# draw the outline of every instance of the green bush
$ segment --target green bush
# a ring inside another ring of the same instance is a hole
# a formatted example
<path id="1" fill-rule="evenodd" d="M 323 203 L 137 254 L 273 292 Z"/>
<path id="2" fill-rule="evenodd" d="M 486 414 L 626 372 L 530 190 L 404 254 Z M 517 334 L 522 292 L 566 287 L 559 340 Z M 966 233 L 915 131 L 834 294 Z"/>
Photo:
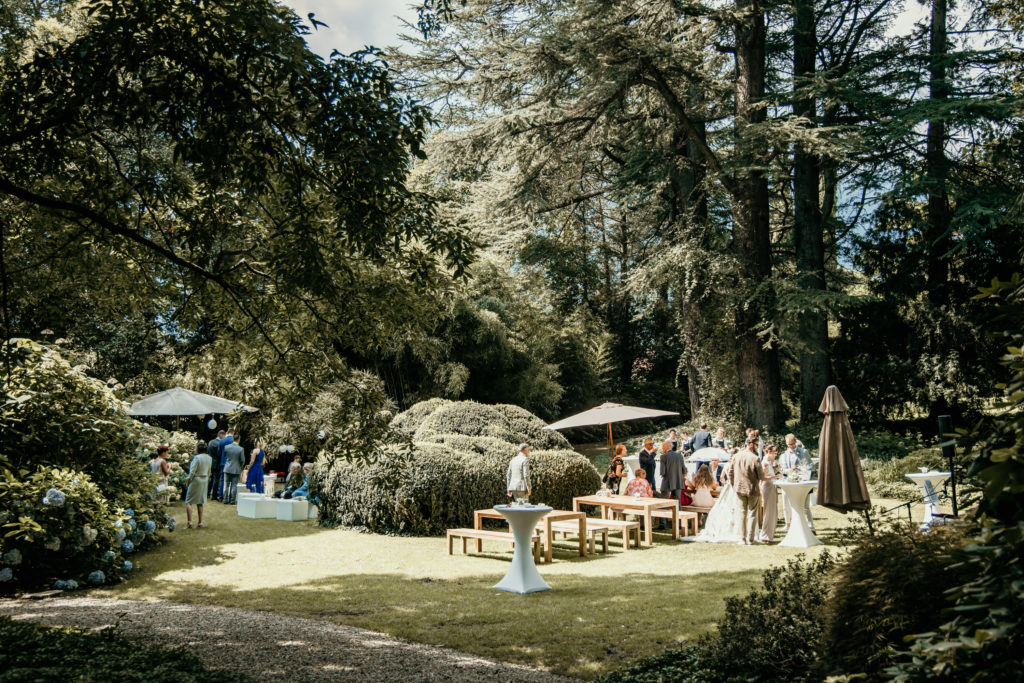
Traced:
<path id="1" fill-rule="evenodd" d="M 426 418 L 437 409 L 453 402 L 439 397 L 431 399 L 419 402 L 394 417 L 391 423 L 391 427 L 411 438 Z"/>
<path id="2" fill-rule="evenodd" d="M 111 524 L 135 524 L 139 529 L 126 529 L 131 547 L 143 547 L 154 540 L 154 533 L 141 531 L 149 523 L 159 529 L 168 521 L 162 507 L 155 500 L 156 480 L 149 470 L 149 452 L 144 456 L 141 445 L 148 429 L 125 414 L 125 406 L 103 382 L 85 375 L 85 366 L 72 367 L 57 349 L 19 338 L 6 344 L 13 364 L 3 405 L 2 428 L 5 463 L 1 468 L 0 517 L 3 521 L 0 548 L 21 560 L 0 567 L 3 590 L 60 577 L 78 580 L 99 569 L 108 581 L 117 573 L 106 571 L 118 563 L 121 541 L 110 543 Z M 80 538 L 86 525 L 96 531 L 96 539 L 84 544 Z M 56 499 L 65 498 L 62 506 L 42 503 L 52 488 Z M 96 557 L 108 557 L 101 566 Z"/>
<path id="3" fill-rule="evenodd" d="M 129 554 L 152 543 L 159 524 L 147 514 L 133 511 L 123 514 L 112 507 L 88 475 L 74 471 L 41 467 L 32 475 L 5 471 L 0 479 L 0 565 L 3 579 L 0 583 L 0 592 L 9 592 L 21 587 L 47 583 L 53 579 L 73 579 L 80 585 L 113 581 L 122 574 L 124 558 Z M 93 572 L 102 572 L 102 578 Z"/>
<path id="4" fill-rule="evenodd" d="M 544 429 L 545 423 L 537 417 L 519 407 L 505 404 L 495 405 L 482 404 L 470 401 L 440 403 L 420 422 L 414 434 L 414 441 L 427 441 L 439 434 L 458 434 L 468 436 L 488 436 L 513 444 L 527 441 L 533 448 L 542 450 L 561 449 L 570 449 L 571 445 L 565 437 L 556 431 Z M 410 425 L 414 420 L 398 416 L 399 424 Z M 409 409 L 419 415 L 425 410 L 417 408 L 423 404 L 418 404 Z"/>
<path id="5" fill-rule="evenodd" d="M 920 434 L 901 434 L 881 428 L 859 428 L 854 425 L 854 434 L 860 455 L 865 459 L 874 459 L 889 460 L 894 458 L 901 459 L 915 452 L 928 448 L 928 444 L 923 439 Z"/>
<path id="6" fill-rule="evenodd" d="M 450 437 L 447 443 L 416 443 L 411 464 L 396 455 L 370 464 L 344 460 L 320 461 L 312 493 L 321 499 L 320 512 L 323 523 L 365 527 L 376 532 L 397 532 L 421 534 L 441 534 L 448 528 L 472 526 L 474 511 L 507 501 L 505 476 L 508 464 L 516 451 L 515 446 L 493 442 L 489 437 Z M 546 503 L 558 509 L 570 509 L 572 497 L 594 493 L 600 486 L 600 476 L 586 458 L 572 451 L 538 451 L 531 454 L 532 500 Z M 461 439 L 478 440 L 476 449 Z M 463 451 L 451 444 L 467 447 Z"/>
<path id="7" fill-rule="evenodd" d="M 612 674 L 602 680 L 617 683 L 653 683 L 663 681 L 676 681 L 689 683 L 725 681 L 797 681 L 814 680 L 822 629 L 821 614 L 828 600 L 835 560 L 827 551 L 812 561 L 791 560 L 785 567 L 774 567 L 763 572 L 762 586 L 745 596 L 727 598 L 725 616 L 716 633 L 696 644 L 645 659 L 624 670 Z"/>
<path id="8" fill-rule="evenodd" d="M 834 576 L 834 587 L 824 621 L 825 625 L 821 646 L 823 674 L 863 673 L 873 679 L 881 677 L 885 669 L 893 663 L 894 648 L 902 648 L 904 636 L 932 630 L 945 620 L 936 604 L 947 590 L 963 583 L 969 577 L 964 567 L 951 562 L 951 552 L 964 546 L 964 526 L 937 528 L 925 533 L 916 530 L 887 533 L 866 537 L 838 568 Z"/>
<path id="9" fill-rule="evenodd" d="M 250 680 L 236 672 L 207 669 L 201 660 L 184 649 L 171 649 L 118 637 L 110 629 L 95 633 L 84 632 L 73 628 L 38 625 L 13 621 L 7 617 L 0 617 L 0 640 L 5 644 L 0 653 L 0 681 L 43 681 L 70 680 L 101 683 L 109 681 L 135 682 L 154 681 L 172 681 L 186 683 L 225 683 Z"/>

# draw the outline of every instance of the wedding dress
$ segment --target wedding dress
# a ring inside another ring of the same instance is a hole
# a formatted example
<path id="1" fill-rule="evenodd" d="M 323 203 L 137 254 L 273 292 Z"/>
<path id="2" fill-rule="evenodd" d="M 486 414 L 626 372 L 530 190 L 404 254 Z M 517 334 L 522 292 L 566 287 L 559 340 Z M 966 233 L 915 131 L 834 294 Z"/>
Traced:
<path id="1" fill-rule="evenodd" d="M 742 541 L 742 516 L 740 510 L 740 500 L 728 482 L 723 488 L 717 501 L 708 514 L 704 527 L 696 536 L 684 537 L 685 541 L 716 543 L 738 543 Z"/>

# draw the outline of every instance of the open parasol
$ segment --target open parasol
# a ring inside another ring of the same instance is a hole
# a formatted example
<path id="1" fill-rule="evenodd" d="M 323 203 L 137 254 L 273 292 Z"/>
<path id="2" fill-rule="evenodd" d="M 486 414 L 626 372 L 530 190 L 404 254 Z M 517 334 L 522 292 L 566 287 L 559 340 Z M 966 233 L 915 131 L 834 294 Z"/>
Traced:
<path id="1" fill-rule="evenodd" d="M 666 411 L 629 406 L 621 404 L 606 402 L 604 404 L 545 426 L 545 429 L 558 430 L 577 427 L 607 424 L 608 432 L 609 446 L 613 446 L 612 423 L 641 419 L 678 415 L 678 412 Z"/>
<path id="2" fill-rule="evenodd" d="M 126 412 L 132 416 L 168 416 L 224 414 L 239 410 L 245 412 L 257 412 L 257 408 L 244 405 L 239 402 L 178 387 L 148 395 L 134 402 Z"/>

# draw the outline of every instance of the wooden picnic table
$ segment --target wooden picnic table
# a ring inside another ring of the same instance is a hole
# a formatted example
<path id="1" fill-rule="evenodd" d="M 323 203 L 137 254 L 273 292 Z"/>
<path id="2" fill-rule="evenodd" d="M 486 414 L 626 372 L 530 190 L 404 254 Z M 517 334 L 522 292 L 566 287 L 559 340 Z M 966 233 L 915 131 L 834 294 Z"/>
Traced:
<path id="1" fill-rule="evenodd" d="M 573 498 L 573 509 L 579 511 L 581 505 L 593 505 L 601 508 L 601 517 L 607 519 L 610 511 L 620 511 L 633 510 L 642 511 L 645 523 L 645 545 L 649 546 L 653 545 L 652 518 L 652 511 L 659 509 L 672 509 L 672 520 L 673 538 L 679 540 L 678 509 L 678 500 L 666 498 L 640 497 L 636 498 L 632 496 L 620 495 L 609 495 L 605 496 L 589 495 Z"/>
<path id="2" fill-rule="evenodd" d="M 581 556 L 586 556 L 586 514 L 578 510 L 573 511 L 561 510 L 553 510 L 545 515 L 541 520 L 544 530 L 544 552 L 545 562 L 551 563 L 553 554 L 552 550 L 553 536 L 551 526 L 552 522 L 578 520 L 579 528 L 579 552 Z M 474 511 L 474 529 L 481 529 L 484 518 L 504 519 L 502 515 L 492 508 Z M 480 552 L 481 542 L 477 540 L 477 552 Z"/>

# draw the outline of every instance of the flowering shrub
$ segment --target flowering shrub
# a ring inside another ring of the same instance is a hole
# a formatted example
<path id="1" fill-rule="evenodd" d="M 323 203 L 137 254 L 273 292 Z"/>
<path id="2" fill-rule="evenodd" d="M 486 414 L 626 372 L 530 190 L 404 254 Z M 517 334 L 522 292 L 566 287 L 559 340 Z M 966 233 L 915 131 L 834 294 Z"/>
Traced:
<path id="1" fill-rule="evenodd" d="M 572 448 L 567 439 L 557 431 L 543 429 L 546 423 L 521 407 L 506 404 L 490 405 L 467 401 L 436 403 L 436 408 L 420 422 L 414 433 L 414 441 L 426 441 L 441 434 L 455 434 L 467 436 L 488 436 L 513 444 L 524 442 L 530 443 L 533 448 L 543 450 Z M 406 431 L 413 421 L 406 420 L 400 413 L 392 423 L 402 425 Z M 408 412 L 422 413 L 416 404 Z"/>
<path id="2" fill-rule="evenodd" d="M 153 431 L 127 416 L 124 405 L 102 381 L 86 376 L 84 367 L 72 367 L 58 350 L 24 339 L 14 339 L 6 345 L 12 361 L 10 381 L 3 402 L 2 424 L 6 444 L 17 444 L 17 449 L 1 455 L 0 469 L 0 568 L 7 579 L 0 582 L 0 592 L 35 583 L 49 584 L 55 579 L 80 584 L 100 570 L 108 578 L 112 567 L 120 562 L 126 540 L 134 551 L 152 544 L 157 529 L 166 523 L 166 515 L 155 499 L 155 481 L 139 444 Z"/>
<path id="3" fill-rule="evenodd" d="M 0 479 L 0 572 L 7 578 L 0 582 L 0 591 L 10 591 L 15 587 L 58 577 L 65 589 L 87 580 L 92 583 L 108 569 L 121 559 L 122 554 L 154 541 L 157 522 L 148 518 L 142 521 L 140 544 L 125 540 L 125 521 L 134 522 L 111 506 L 88 475 L 70 470 L 39 468 L 33 475 L 20 478 L 7 470 Z"/>

